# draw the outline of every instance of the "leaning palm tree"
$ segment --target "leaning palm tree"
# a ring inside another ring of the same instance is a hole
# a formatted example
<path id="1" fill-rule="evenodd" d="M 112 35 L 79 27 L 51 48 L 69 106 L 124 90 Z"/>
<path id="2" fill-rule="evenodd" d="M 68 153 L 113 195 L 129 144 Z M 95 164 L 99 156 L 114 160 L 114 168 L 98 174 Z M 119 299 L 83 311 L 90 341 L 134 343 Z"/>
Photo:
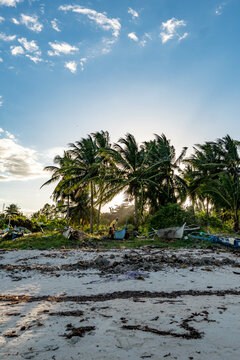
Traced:
<path id="1" fill-rule="evenodd" d="M 50 179 L 44 183 L 41 187 L 57 182 L 57 184 L 54 190 L 52 195 L 54 200 L 56 200 L 60 199 L 64 202 L 66 198 L 67 200 L 67 227 L 69 223 L 69 201 L 71 192 L 70 183 L 69 181 L 67 187 L 66 182 L 67 178 L 67 172 L 71 167 L 73 163 L 73 160 L 71 155 L 69 151 L 64 151 L 64 153 L 62 157 L 58 155 L 54 157 L 54 163 L 55 165 L 45 167 L 44 170 L 51 172 L 52 172 L 52 175 Z"/>

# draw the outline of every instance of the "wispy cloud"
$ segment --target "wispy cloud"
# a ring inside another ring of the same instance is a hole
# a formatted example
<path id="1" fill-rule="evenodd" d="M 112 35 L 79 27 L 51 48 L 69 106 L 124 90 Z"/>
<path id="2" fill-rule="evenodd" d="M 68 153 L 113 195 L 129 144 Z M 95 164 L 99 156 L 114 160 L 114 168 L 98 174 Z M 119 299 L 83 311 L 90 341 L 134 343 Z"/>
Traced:
<path id="1" fill-rule="evenodd" d="M 188 34 L 187 32 L 183 33 L 177 31 L 183 27 L 186 27 L 186 24 L 184 20 L 178 20 L 175 18 L 173 18 L 166 21 L 167 22 L 162 22 L 160 37 L 162 41 L 162 43 L 165 43 L 170 40 L 174 38 L 176 38 L 180 41 L 188 36 Z"/>
<path id="2" fill-rule="evenodd" d="M 82 71 L 84 71 L 84 67 L 86 62 L 87 62 L 87 58 L 81 58 L 80 61 L 80 66 Z"/>
<path id="3" fill-rule="evenodd" d="M 0 96 L 0 108 L 3 104 L 3 99 L 1 95 Z M 0 128 L 0 133 L 4 130 Z"/>
<path id="4" fill-rule="evenodd" d="M 139 40 L 139 39 L 135 33 L 136 32 L 131 32 L 133 33 L 129 33 L 128 36 L 130 39 L 136 42 L 140 41 Z"/>
<path id="5" fill-rule="evenodd" d="M 0 23 L 4 21 L 6 19 L 4 17 L 0 16 Z"/>
<path id="6" fill-rule="evenodd" d="M 66 68 L 72 72 L 72 73 L 76 73 L 77 71 L 77 63 L 74 61 L 68 61 L 70 62 L 65 62 L 65 68 Z"/>
<path id="7" fill-rule="evenodd" d="M 140 42 L 140 46 L 145 47 L 148 41 L 152 40 L 152 36 L 148 33 L 145 33 Z"/>
<path id="8" fill-rule="evenodd" d="M 13 6 L 11 7 L 16 6 L 16 4 L 21 2 L 22 1 L 24 0 L 0 0 L 0 7 L 1 5 L 4 6 L 10 6 L 8 7 Z"/>
<path id="9" fill-rule="evenodd" d="M 221 3 L 217 8 L 216 7 L 215 14 L 219 16 L 222 15 L 224 9 L 227 4 L 225 1 L 224 3 Z"/>
<path id="10" fill-rule="evenodd" d="M 58 25 L 58 21 L 55 17 L 55 19 L 51 21 L 52 27 L 55 31 L 60 32 L 61 32 L 61 31 Z"/>
<path id="11" fill-rule="evenodd" d="M 1 62 L 2 64 L 3 60 L 0 56 L 0 64 Z"/>
<path id="12" fill-rule="evenodd" d="M 48 53 L 49 56 L 59 56 L 62 54 L 71 54 L 79 50 L 76 46 L 73 46 L 65 42 L 54 42 L 56 43 L 49 42 L 49 44 L 52 48 L 54 50 L 49 50 Z"/>
<path id="13" fill-rule="evenodd" d="M 132 20 L 136 20 L 139 16 L 138 12 L 135 10 L 129 7 L 128 12 L 132 17 Z"/>
<path id="14" fill-rule="evenodd" d="M 22 46 L 11 46 L 10 49 L 13 56 L 21 55 L 25 53 L 24 48 L 23 50 Z"/>
<path id="15" fill-rule="evenodd" d="M 38 16 L 36 15 L 32 15 L 32 16 L 24 14 L 21 14 L 20 16 L 20 20 L 18 20 L 14 18 L 12 18 L 12 21 L 17 25 L 22 24 L 24 25 L 30 30 L 38 33 L 42 31 L 43 27 L 43 26 L 38 20 Z"/>
<path id="16" fill-rule="evenodd" d="M 43 62 L 43 59 L 38 56 L 33 56 L 29 54 L 26 54 L 27 59 L 28 58 L 36 64 L 40 62 Z"/>
<path id="17" fill-rule="evenodd" d="M 12 41 L 16 39 L 16 35 L 7 35 L 4 33 L 0 33 L 0 40 L 2 40 L 8 42 Z"/>
<path id="18" fill-rule="evenodd" d="M 0 152 L 1 156 L 0 159 L 0 179 L 5 181 L 14 180 L 27 180 L 33 178 L 40 177 L 44 176 L 42 164 L 38 161 L 38 157 L 36 151 L 26 147 L 19 145 L 14 135 L 7 131 L 1 129 L 0 134 Z"/>
<path id="19" fill-rule="evenodd" d="M 111 30 L 114 37 L 118 37 L 120 32 L 121 26 L 119 19 L 115 18 L 108 18 L 106 14 L 107 13 L 101 13 L 91 9 L 78 5 L 65 5 L 59 7 L 59 10 L 66 11 L 71 11 L 78 14 L 85 15 L 91 20 L 95 22 L 98 26 L 104 30 Z"/>

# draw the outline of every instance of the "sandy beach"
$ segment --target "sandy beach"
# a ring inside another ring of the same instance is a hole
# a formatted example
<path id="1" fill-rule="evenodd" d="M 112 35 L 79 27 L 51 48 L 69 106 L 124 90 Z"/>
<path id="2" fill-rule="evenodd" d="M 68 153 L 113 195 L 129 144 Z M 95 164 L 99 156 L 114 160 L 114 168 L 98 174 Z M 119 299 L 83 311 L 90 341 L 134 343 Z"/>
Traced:
<path id="1" fill-rule="evenodd" d="M 239 359 L 240 321 L 239 309 L 240 291 L 240 259 L 238 253 L 210 249 L 176 250 L 166 250 L 146 248 L 137 250 L 121 250 L 98 252 L 86 250 L 56 250 L 0 251 L 0 359 L 35 359 L 39 360 L 112 359 L 206 359 Z"/>

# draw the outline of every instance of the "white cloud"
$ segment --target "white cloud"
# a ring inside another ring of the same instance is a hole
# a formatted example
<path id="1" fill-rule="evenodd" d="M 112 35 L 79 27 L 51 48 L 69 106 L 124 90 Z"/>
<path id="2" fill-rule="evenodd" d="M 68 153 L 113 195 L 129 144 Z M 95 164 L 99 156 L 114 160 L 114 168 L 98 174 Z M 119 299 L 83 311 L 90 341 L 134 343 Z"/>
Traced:
<path id="1" fill-rule="evenodd" d="M 43 27 L 43 26 L 38 20 L 38 16 L 34 15 L 33 16 L 22 14 L 21 13 L 20 19 L 20 23 L 24 25 L 29 29 L 37 33 L 42 31 Z"/>
<path id="2" fill-rule="evenodd" d="M 4 21 L 6 19 L 4 17 L 0 16 L 0 23 Z"/>
<path id="3" fill-rule="evenodd" d="M 1 127 L 0 129 L 0 133 L 4 132 L 4 131 Z"/>
<path id="4" fill-rule="evenodd" d="M 26 57 L 27 57 L 36 64 L 43 61 L 43 59 L 38 56 L 34 56 L 27 54 L 26 53 Z"/>
<path id="5" fill-rule="evenodd" d="M 6 41 L 7 42 L 15 40 L 16 36 L 17 35 L 7 35 L 4 33 L 0 33 L 0 40 Z"/>
<path id="6" fill-rule="evenodd" d="M 1 95 L 0 96 L 0 108 L 3 104 L 3 99 Z M 4 130 L 0 128 L 0 133 Z"/>
<path id="7" fill-rule="evenodd" d="M 58 56 L 62 54 L 71 54 L 79 50 L 78 48 L 69 44 L 65 42 L 59 43 L 61 42 L 54 42 L 56 43 L 49 42 L 49 44 L 52 48 L 55 51 L 50 50 L 48 51 L 48 55 L 51 56 Z"/>
<path id="8" fill-rule="evenodd" d="M 20 23 L 16 18 L 12 18 L 11 20 L 14 24 L 19 25 Z"/>
<path id="9" fill-rule="evenodd" d="M 5 131 L 6 134 L 8 138 L 13 139 L 11 140 L 15 140 L 15 136 L 9 132 L 7 131 Z"/>
<path id="10" fill-rule="evenodd" d="M 184 20 L 177 20 L 176 18 L 172 18 L 165 22 L 162 22 L 160 37 L 162 41 L 162 43 L 165 43 L 171 39 L 176 38 L 178 38 L 178 40 L 181 40 L 187 37 L 188 35 L 189 34 L 185 32 L 183 35 L 179 34 L 178 29 L 186 26 L 186 24 Z"/>
<path id="11" fill-rule="evenodd" d="M 138 40 L 140 39 L 136 36 L 135 32 L 131 32 L 133 33 L 129 33 L 128 36 L 130 39 L 136 42 L 140 41 Z"/>
<path id="12" fill-rule="evenodd" d="M 24 54 L 24 49 L 20 46 L 12 46 L 10 47 L 12 55 L 15 56 L 19 55 Z"/>
<path id="13" fill-rule="evenodd" d="M 129 7 L 128 12 L 132 17 L 133 21 L 134 20 L 139 17 L 139 15 L 137 11 Z"/>
<path id="14" fill-rule="evenodd" d="M 0 135 L 0 180 L 25 180 L 33 178 L 40 177 L 44 176 L 43 168 L 42 164 L 38 161 L 38 157 L 37 152 L 29 148 L 19 145 L 13 134 L 7 131 L 3 131 L 1 128 Z"/>
<path id="15" fill-rule="evenodd" d="M 25 38 L 19 38 L 18 40 L 21 45 L 27 50 L 25 51 L 32 52 L 37 52 L 38 55 L 42 54 L 41 53 L 37 44 L 34 40 L 30 41 L 29 41 Z"/>
<path id="16" fill-rule="evenodd" d="M 2 6 L 6 5 L 4 6 L 16 6 L 16 4 L 24 0 L 0 0 L 0 7 L 2 4 Z"/>
<path id="17" fill-rule="evenodd" d="M 87 58 L 81 58 L 80 61 L 80 66 L 82 71 L 84 71 L 84 66 L 87 61 Z"/>
<path id="18" fill-rule="evenodd" d="M 1 62 L 2 64 L 3 60 L 0 56 L 0 64 Z"/>
<path id="19" fill-rule="evenodd" d="M 111 30 L 114 37 L 118 37 L 120 32 L 121 26 L 119 19 L 115 18 L 108 18 L 106 14 L 107 13 L 102 13 L 98 12 L 95 10 L 89 9 L 79 5 L 64 5 L 66 6 L 61 6 L 60 5 L 59 10 L 66 11 L 71 11 L 79 14 L 86 15 L 89 19 L 93 21 L 100 27 L 104 30 Z"/>
<path id="20" fill-rule="evenodd" d="M 61 31 L 57 23 L 58 21 L 56 18 L 55 19 L 51 21 L 52 27 L 55 31 L 60 32 L 61 32 Z"/>
<path id="21" fill-rule="evenodd" d="M 77 63 L 74 61 L 68 61 L 70 62 L 65 62 L 65 68 L 69 69 L 72 73 L 76 73 L 77 69 Z"/>

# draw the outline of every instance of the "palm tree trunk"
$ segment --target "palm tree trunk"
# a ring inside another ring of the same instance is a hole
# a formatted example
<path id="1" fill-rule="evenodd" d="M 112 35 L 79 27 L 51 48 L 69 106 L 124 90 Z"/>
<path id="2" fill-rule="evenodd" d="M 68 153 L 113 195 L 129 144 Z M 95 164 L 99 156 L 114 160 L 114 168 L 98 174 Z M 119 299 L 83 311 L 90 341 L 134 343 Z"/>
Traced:
<path id="1" fill-rule="evenodd" d="M 67 205 L 67 229 L 69 226 L 69 205 L 70 197 L 68 194 Z"/>
<path id="2" fill-rule="evenodd" d="M 138 230 L 138 201 L 136 193 L 134 198 L 135 208 L 135 213 L 134 220 L 135 230 Z"/>
<path id="3" fill-rule="evenodd" d="M 92 235 L 93 231 L 93 218 L 94 214 L 93 199 L 93 183 L 91 180 L 90 185 L 90 189 L 91 205 L 90 221 L 90 232 Z"/>
<path id="4" fill-rule="evenodd" d="M 239 231 L 239 215 L 237 207 L 235 210 L 234 225 L 234 229 L 236 232 Z"/>
<path id="5" fill-rule="evenodd" d="M 100 221 L 101 207 L 101 203 L 100 201 L 99 205 L 97 219 L 97 233 L 99 230 Z"/>

